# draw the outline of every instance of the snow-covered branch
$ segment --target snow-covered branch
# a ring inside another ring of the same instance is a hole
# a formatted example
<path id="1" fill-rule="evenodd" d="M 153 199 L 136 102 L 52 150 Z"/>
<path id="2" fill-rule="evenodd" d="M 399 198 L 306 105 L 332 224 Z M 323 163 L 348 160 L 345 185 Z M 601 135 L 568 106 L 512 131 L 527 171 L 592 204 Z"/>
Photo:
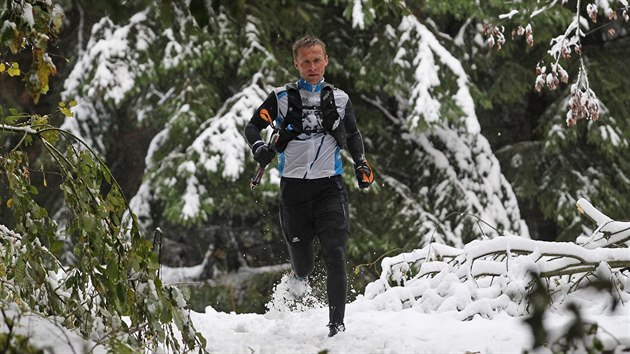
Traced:
<path id="1" fill-rule="evenodd" d="M 586 249 L 593 249 L 603 247 L 623 247 L 626 242 L 625 248 L 630 240 L 630 222 L 616 221 L 605 215 L 595 208 L 586 199 L 579 199 L 577 203 L 578 210 L 583 214 L 596 223 L 597 227 L 590 237 L 581 236 L 575 241 Z"/>
<path id="2" fill-rule="evenodd" d="M 558 304 L 563 303 L 573 292 L 578 291 L 594 279 L 609 281 L 616 287 L 618 300 L 623 302 L 630 301 L 630 292 L 627 285 L 630 280 L 625 270 L 630 266 L 630 253 L 623 243 L 630 239 L 630 223 L 614 221 L 597 210 L 584 199 L 580 199 L 577 204 L 581 211 L 597 222 L 598 228 L 590 238 L 586 238 L 582 244 L 532 240 L 520 237 L 508 236 L 470 242 L 460 249 L 440 244 L 432 244 L 414 251 L 383 259 L 381 278 L 367 286 L 365 296 L 387 307 L 417 307 L 426 312 L 458 311 L 463 320 L 477 314 L 487 317 L 502 311 L 514 316 L 528 313 L 526 297 L 531 290 L 533 277 L 547 278 L 550 293 Z"/>
<path id="3" fill-rule="evenodd" d="M 4 131 L 21 132 L 29 134 L 35 134 L 38 132 L 29 126 L 22 126 L 24 127 L 17 126 L 0 124 L 0 131 Z"/>

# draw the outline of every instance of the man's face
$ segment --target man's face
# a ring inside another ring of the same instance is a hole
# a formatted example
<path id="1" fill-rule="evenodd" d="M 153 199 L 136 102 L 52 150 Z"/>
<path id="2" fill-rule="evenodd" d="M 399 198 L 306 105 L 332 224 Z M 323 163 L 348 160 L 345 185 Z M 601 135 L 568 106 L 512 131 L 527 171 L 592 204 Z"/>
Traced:
<path id="1" fill-rule="evenodd" d="M 294 66 L 299 72 L 301 77 L 310 84 L 317 84 L 323 78 L 328 61 L 328 57 L 324 53 L 323 48 L 319 45 L 316 45 L 308 47 L 302 47 L 297 50 L 297 57 L 294 62 Z"/>

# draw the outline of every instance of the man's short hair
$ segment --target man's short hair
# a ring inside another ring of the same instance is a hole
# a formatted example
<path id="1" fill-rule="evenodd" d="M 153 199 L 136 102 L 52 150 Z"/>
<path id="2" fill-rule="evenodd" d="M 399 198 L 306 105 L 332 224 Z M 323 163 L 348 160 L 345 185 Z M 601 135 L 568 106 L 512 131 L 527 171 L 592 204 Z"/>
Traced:
<path id="1" fill-rule="evenodd" d="M 320 39 L 314 36 L 305 36 L 295 41 L 292 47 L 293 55 L 294 60 L 297 60 L 297 53 L 300 48 L 304 48 L 311 47 L 317 45 L 321 46 L 323 50 L 324 55 L 327 55 L 326 48 L 326 44 Z"/>

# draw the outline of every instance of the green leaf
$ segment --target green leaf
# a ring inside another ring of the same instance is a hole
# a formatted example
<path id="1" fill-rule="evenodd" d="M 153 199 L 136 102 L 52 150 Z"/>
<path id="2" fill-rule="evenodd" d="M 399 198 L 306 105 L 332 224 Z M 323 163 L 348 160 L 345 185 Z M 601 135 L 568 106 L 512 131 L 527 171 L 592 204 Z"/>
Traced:
<path id="1" fill-rule="evenodd" d="M 111 177 L 110 170 L 105 165 L 101 164 L 99 167 L 103 176 L 108 184 L 111 184 Z"/>
<path id="2" fill-rule="evenodd" d="M 51 243 L 50 247 L 50 251 L 54 254 L 59 254 L 64 248 L 65 243 L 63 241 L 59 240 L 55 240 Z"/>
<path id="3" fill-rule="evenodd" d="M 14 62 L 8 70 L 7 73 L 8 71 L 9 76 L 13 77 L 16 76 L 20 75 L 21 71 L 20 73 L 19 64 Z"/>
<path id="4" fill-rule="evenodd" d="M 15 272 L 9 272 L 8 277 L 8 279 L 14 279 L 19 282 L 23 279 L 24 279 L 25 271 L 25 267 L 26 265 L 24 259 L 21 257 L 16 261 L 15 266 Z"/>
<path id="5" fill-rule="evenodd" d="M 74 195 L 74 191 L 72 187 L 71 186 L 67 184 L 64 184 L 60 186 L 60 187 L 66 195 L 68 197 L 72 197 L 70 196 Z"/>
<path id="6" fill-rule="evenodd" d="M 17 123 L 18 119 L 20 119 L 20 116 L 7 116 L 4 120 L 7 124 L 11 124 L 12 125 L 16 123 Z"/>
<path id="7" fill-rule="evenodd" d="M 107 265 L 106 272 L 105 272 L 111 280 L 112 279 L 118 279 L 120 275 L 120 273 L 118 265 L 115 263 L 111 263 Z"/>

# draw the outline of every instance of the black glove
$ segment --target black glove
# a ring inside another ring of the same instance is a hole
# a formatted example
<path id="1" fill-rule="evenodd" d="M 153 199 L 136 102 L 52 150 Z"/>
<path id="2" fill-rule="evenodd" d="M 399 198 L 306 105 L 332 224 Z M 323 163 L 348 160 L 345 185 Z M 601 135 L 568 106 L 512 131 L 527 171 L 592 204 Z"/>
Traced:
<path id="1" fill-rule="evenodd" d="M 276 151 L 267 144 L 266 144 L 261 141 L 257 141 L 252 147 L 252 151 L 254 155 L 254 159 L 263 167 L 268 165 L 272 161 L 276 154 Z"/>
<path id="2" fill-rule="evenodd" d="M 371 168 L 366 160 L 363 160 L 355 164 L 355 172 L 357 179 L 359 188 L 364 189 L 368 188 L 374 180 L 374 176 Z"/>

